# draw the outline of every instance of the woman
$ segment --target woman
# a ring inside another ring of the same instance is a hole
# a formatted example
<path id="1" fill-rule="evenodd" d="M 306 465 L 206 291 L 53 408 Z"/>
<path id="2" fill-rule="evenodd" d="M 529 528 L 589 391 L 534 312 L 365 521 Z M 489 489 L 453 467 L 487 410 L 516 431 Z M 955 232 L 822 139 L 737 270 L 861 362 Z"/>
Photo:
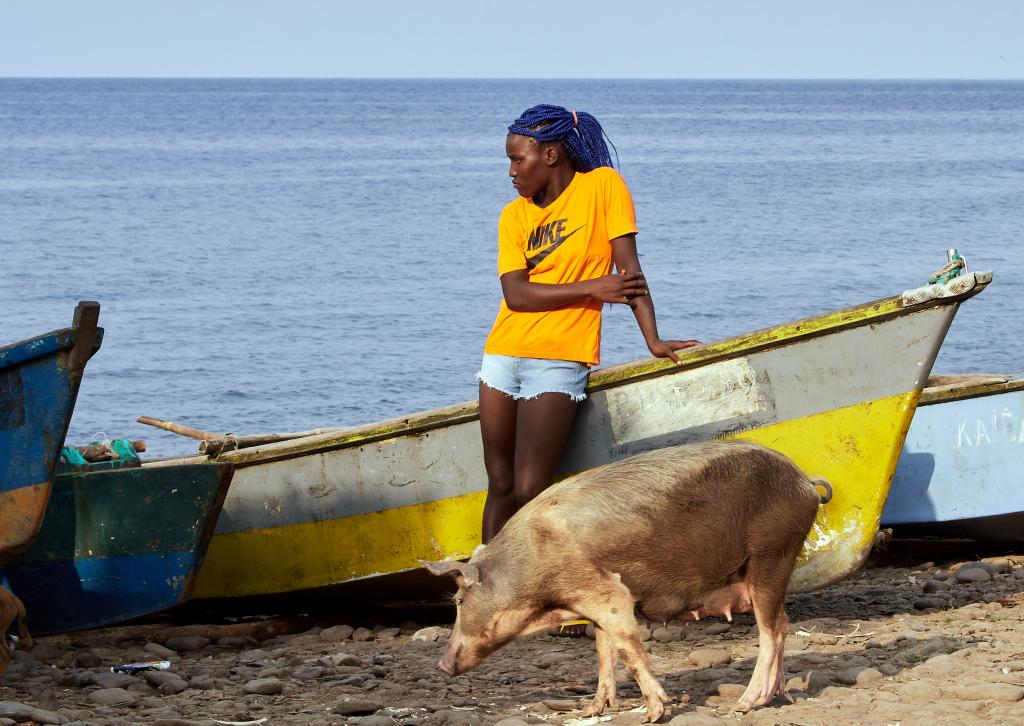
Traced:
<path id="1" fill-rule="evenodd" d="M 589 368 L 599 362 L 601 314 L 603 303 L 630 304 L 651 354 L 679 362 L 674 351 L 697 345 L 698 341 L 662 340 L 658 334 L 653 304 L 637 257 L 635 217 L 630 191 L 612 165 L 603 130 L 593 115 L 540 104 L 529 109 L 509 127 L 506 143 L 510 178 L 520 197 L 503 208 L 499 223 L 498 268 L 504 299 L 487 341 L 479 374 L 480 420 L 488 487 L 483 519 L 483 542 L 488 543 L 516 511 L 550 485 L 580 400 L 584 399 Z"/>

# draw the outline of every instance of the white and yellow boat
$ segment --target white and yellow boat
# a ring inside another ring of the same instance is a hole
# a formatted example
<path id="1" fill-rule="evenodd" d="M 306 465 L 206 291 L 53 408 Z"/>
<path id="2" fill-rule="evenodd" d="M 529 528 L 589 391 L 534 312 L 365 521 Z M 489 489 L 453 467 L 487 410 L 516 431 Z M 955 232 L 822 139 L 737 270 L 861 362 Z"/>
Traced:
<path id="1" fill-rule="evenodd" d="M 837 581 L 856 571 L 870 551 L 896 465 L 923 386 L 960 302 L 984 289 L 992 275 L 972 273 L 925 302 L 897 296 L 712 343 L 681 353 L 681 367 L 661 359 L 649 359 L 595 371 L 560 468 L 563 474 L 588 469 L 647 450 L 698 440 L 735 437 L 757 441 L 790 456 L 810 475 L 830 480 L 835 496 L 820 511 L 790 585 L 792 591 L 810 591 Z M 196 598 L 240 597 L 302 590 L 416 569 L 418 561 L 468 557 L 477 545 L 486 486 L 475 401 L 404 418 L 219 454 L 216 460 L 235 464 L 235 476 L 193 593 Z"/>

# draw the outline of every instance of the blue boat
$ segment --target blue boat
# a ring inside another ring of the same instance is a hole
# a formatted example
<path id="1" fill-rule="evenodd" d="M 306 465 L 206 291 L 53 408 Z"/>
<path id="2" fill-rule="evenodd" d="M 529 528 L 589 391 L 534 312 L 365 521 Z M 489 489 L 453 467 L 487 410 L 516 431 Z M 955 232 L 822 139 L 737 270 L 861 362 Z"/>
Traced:
<path id="1" fill-rule="evenodd" d="M 1024 542 L 1024 376 L 1010 375 L 933 376 L 924 390 L 905 443 L 882 516 L 881 526 L 893 528 L 895 536 L 959 538 L 998 542 Z"/>
<path id="2" fill-rule="evenodd" d="M 0 572 L 0 578 L 25 603 L 30 631 L 43 635 L 103 626 L 170 609 L 189 600 L 195 578 L 210 541 L 231 480 L 232 464 L 201 464 L 144 468 L 128 441 L 116 440 L 111 446 L 118 455 L 116 460 L 89 464 L 83 460 L 59 466 L 47 512 L 34 545 Z M 65 449 L 65 459 L 76 459 L 75 449 Z"/>
<path id="3" fill-rule="evenodd" d="M 55 469 L 70 421 L 84 370 L 89 359 L 100 347 L 103 330 L 97 327 L 100 305 L 95 302 L 80 302 L 76 308 L 72 327 L 58 330 L 0 348 L 0 566 L 26 550 L 31 545 L 41 523 L 50 496 Z"/>

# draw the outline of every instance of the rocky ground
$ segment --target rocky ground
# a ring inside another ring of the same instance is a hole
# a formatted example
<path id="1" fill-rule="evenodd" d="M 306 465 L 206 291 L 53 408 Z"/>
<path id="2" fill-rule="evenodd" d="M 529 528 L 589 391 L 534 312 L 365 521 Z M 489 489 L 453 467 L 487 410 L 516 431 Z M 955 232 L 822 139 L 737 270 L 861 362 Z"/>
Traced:
<path id="1" fill-rule="evenodd" d="M 620 711 L 584 721 L 580 710 L 597 685 L 593 641 L 540 635 L 518 641 L 497 652 L 475 672 L 448 679 L 435 667 L 447 634 L 443 625 L 405 622 L 399 628 L 369 621 L 333 624 L 261 640 L 231 635 L 213 641 L 154 623 L 43 638 L 32 652 L 20 652 L 0 682 L 0 724 L 156 724 L 167 726 L 198 724 L 352 724 L 356 726 L 476 726 L 504 721 L 503 726 L 547 723 L 555 725 L 638 724 L 643 716 L 639 691 L 620 667 Z M 969 550 L 938 558 L 934 549 L 902 549 L 895 543 L 886 559 L 823 591 L 788 598 L 791 626 L 786 651 L 787 696 L 743 716 L 731 710 L 751 675 L 758 646 L 752 618 L 740 615 L 731 625 L 721 620 L 644 630 L 653 664 L 673 700 L 663 721 L 677 725 L 728 722 L 747 724 L 1024 724 L 1024 556 L 968 557 Z M 111 664 L 168 659 L 172 669 L 131 675 L 110 673 Z"/>

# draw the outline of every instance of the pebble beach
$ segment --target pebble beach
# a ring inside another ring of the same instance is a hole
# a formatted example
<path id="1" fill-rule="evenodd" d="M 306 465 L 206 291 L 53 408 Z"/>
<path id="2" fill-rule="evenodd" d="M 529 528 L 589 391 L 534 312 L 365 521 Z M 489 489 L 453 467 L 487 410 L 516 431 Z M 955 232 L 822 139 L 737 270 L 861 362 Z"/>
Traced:
<path id="1" fill-rule="evenodd" d="M 440 608 L 438 622 L 399 621 L 402 612 L 389 607 L 379 618 L 318 618 L 300 628 L 250 628 L 249 635 L 204 636 L 202 627 L 155 622 L 40 638 L 32 651 L 19 651 L 0 683 L 0 726 L 19 724 L 205 726 L 220 724 L 331 724 L 359 726 L 485 726 L 639 724 L 644 716 L 639 689 L 619 664 L 619 709 L 591 719 L 581 717 L 598 681 L 593 641 L 537 635 L 516 641 L 495 653 L 475 671 L 449 679 L 435 667 L 450 632 L 453 611 Z M 826 589 L 786 599 L 791 631 L 786 642 L 786 695 L 745 715 L 732 711 L 752 672 L 757 652 L 757 629 L 750 615 L 684 624 L 640 625 L 655 670 L 672 699 L 661 722 L 678 726 L 720 723 L 826 725 L 1007 724 L 1024 722 L 1024 555 L 971 556 L 972 545 L 943 549 L 894 541 L 855 575 Z M 167 660 L 171 669 L 112 674 L 111 664 Z"/>

